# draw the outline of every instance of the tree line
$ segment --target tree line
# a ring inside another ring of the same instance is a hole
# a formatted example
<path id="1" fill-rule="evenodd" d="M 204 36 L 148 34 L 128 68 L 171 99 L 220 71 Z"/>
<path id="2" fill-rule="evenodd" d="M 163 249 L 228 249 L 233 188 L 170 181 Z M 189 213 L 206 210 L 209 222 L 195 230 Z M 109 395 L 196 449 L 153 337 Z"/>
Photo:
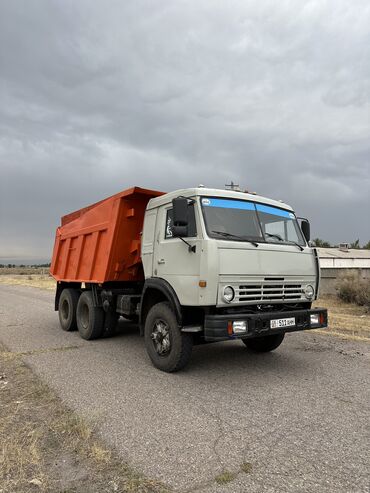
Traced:
<path id="1" fill-rule="evenodd" d="M 326 248 L 338 248 L 339 246 L 340 245 L 332 244 L 325 240 L 318 238 L 313 239 L 317 247 Z M 349 244 L 349 248 L 354 249 L 370 249 L 370 241 L 369 241 L 361 246 L 360 243 L 359 239 L 358 239 L 353 242 Z"/>
<path id="2" fill-rule="evenodd" d="M 9 264 L 4 264 L 0 263 L 0 268 L 47 268 L 51 266 L 51 263 L 37 264 L 19 264 L 19 265 L 8 263 Z"/>

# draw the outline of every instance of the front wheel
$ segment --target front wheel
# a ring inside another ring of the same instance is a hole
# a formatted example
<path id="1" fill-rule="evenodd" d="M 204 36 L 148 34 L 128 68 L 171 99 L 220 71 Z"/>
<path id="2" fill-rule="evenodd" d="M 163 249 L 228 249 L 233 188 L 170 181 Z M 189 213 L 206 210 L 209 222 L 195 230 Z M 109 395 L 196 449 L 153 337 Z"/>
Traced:
<path id="1" fill-rule="evenodd" d="M 176 317 L 168 302 L 162 302 L 153 306 L 150 310 L 146 319 L 145 326 L 145 343 L 148 354 L 154 366 L 159 369 L 166 372 L 175 372 L 185 367 L 188 363 L 191 357 L 193 341 L 192 336 L 188 334 L 181 333 Z"/>
<path id="2" fill-rule="evenodd" d="M 281 334 L 275 334 L 267 336 L 247 339 L 242 339 L 243 343 L 247 346 L 247 348 L 254 352 L 260 353 L 272 351 L 273 350 L 280 346 L 284 339 L 285 334 L 283 333 Z"/>

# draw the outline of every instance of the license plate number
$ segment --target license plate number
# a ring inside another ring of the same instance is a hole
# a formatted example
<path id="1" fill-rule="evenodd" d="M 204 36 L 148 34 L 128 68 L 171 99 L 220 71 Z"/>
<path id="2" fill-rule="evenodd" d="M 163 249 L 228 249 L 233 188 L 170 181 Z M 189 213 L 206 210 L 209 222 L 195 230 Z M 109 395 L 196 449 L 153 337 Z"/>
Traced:
<path id="1" fill-rule="evenodd" d="M 276 319 L 270 321 L 270 328 L 274 329 L 275 328 L 290 327 L 295 325 L 295 319 L 293 316 L 292 318 L 288 318 Z"/>

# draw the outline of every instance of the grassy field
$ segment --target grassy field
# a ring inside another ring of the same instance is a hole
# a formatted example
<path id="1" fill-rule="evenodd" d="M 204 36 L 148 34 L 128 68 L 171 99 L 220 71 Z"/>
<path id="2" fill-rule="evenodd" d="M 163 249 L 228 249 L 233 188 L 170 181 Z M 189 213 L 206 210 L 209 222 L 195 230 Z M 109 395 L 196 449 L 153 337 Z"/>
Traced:
<path id="1" fill-rule="evenodd" d="M 25 285 L 23 286 L 37 287 L 42 289 L 55 290 L 55 281 L 49 274 L 47 268 L 0 268 L 0 284 Z"/>
<path id="2" fill-rule="evenodd" d="M 348 336 L 354 338 L 361 338 L 370 339 L 370 313 L 365 307 L 361 307 L 354 304 L 344 302 L 340 300 L 334 295 L 330 296 L 324 296 L 313 305 L 329 308 L 329 329 L 322 332 Z M 0 284 L 22 285 L 50 290 L 55 290 L 55 280 L 47 273 L 42 274 L 39 270 L 31 270 L 32 273 L 21 274 L 17 272 L 9 274 L 9 270 L 13 271 L 18 269 L 0 269 Z"/>
<path id="3" fill-rule="evenodd" d="M 0 345 L 0 491 L 6 493 L 51 492 L 67 493 L 78 492 L 101 493 L 105 492 L 156 493 L 169 491 L 158 482 L 149 480 L 137 474 L 118 459 L 113 452 L 105 447 L 98 438 L 93 421 L 89 422 L 65 407 L 58 397 L 44 384 L 40 381 L 22 361 L 23 354 L 9 352 Z"/>
<path id="4" fill-rule="evenodd" d="M 370 313 L 366 307 L 362 307 L 351 303 L 346 303 L 342 301 L 334 295 L 329 296 L 324 296 L 312 306 L 319 306 L 328 308 L 329 314 L 329 332 L 333 334 L 343 335 L 355 338 L 364 338 L 370 340 Z M 326 332 L 324 330 L 320 332 Z"/>

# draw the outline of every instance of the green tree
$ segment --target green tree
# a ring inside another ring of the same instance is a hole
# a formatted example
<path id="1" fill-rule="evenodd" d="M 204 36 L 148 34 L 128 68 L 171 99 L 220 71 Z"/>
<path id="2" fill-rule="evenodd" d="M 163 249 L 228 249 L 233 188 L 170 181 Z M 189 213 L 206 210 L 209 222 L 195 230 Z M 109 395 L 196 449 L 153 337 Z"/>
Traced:
<path id="1" fill-rule="evenodd" d="M 370 249 L 370 240 L 365 244 L 364 243 L 363 248 L 366 249 Z"/>
<path id="2" fill-rule="evenodd" d="M 353 249 L 359 249 L 360 247 L 359 239 L 356 240 L 356 241 L 350 244 L 350 248 Z"/>
<path id="3" fill-rule="evenodd" d="M 330 248 L 331 246 L 332 245 L 328 242 L 319 238 L 316 238 L 312 241 L 314 241 L 317 247 L 326 248 Z"/>

